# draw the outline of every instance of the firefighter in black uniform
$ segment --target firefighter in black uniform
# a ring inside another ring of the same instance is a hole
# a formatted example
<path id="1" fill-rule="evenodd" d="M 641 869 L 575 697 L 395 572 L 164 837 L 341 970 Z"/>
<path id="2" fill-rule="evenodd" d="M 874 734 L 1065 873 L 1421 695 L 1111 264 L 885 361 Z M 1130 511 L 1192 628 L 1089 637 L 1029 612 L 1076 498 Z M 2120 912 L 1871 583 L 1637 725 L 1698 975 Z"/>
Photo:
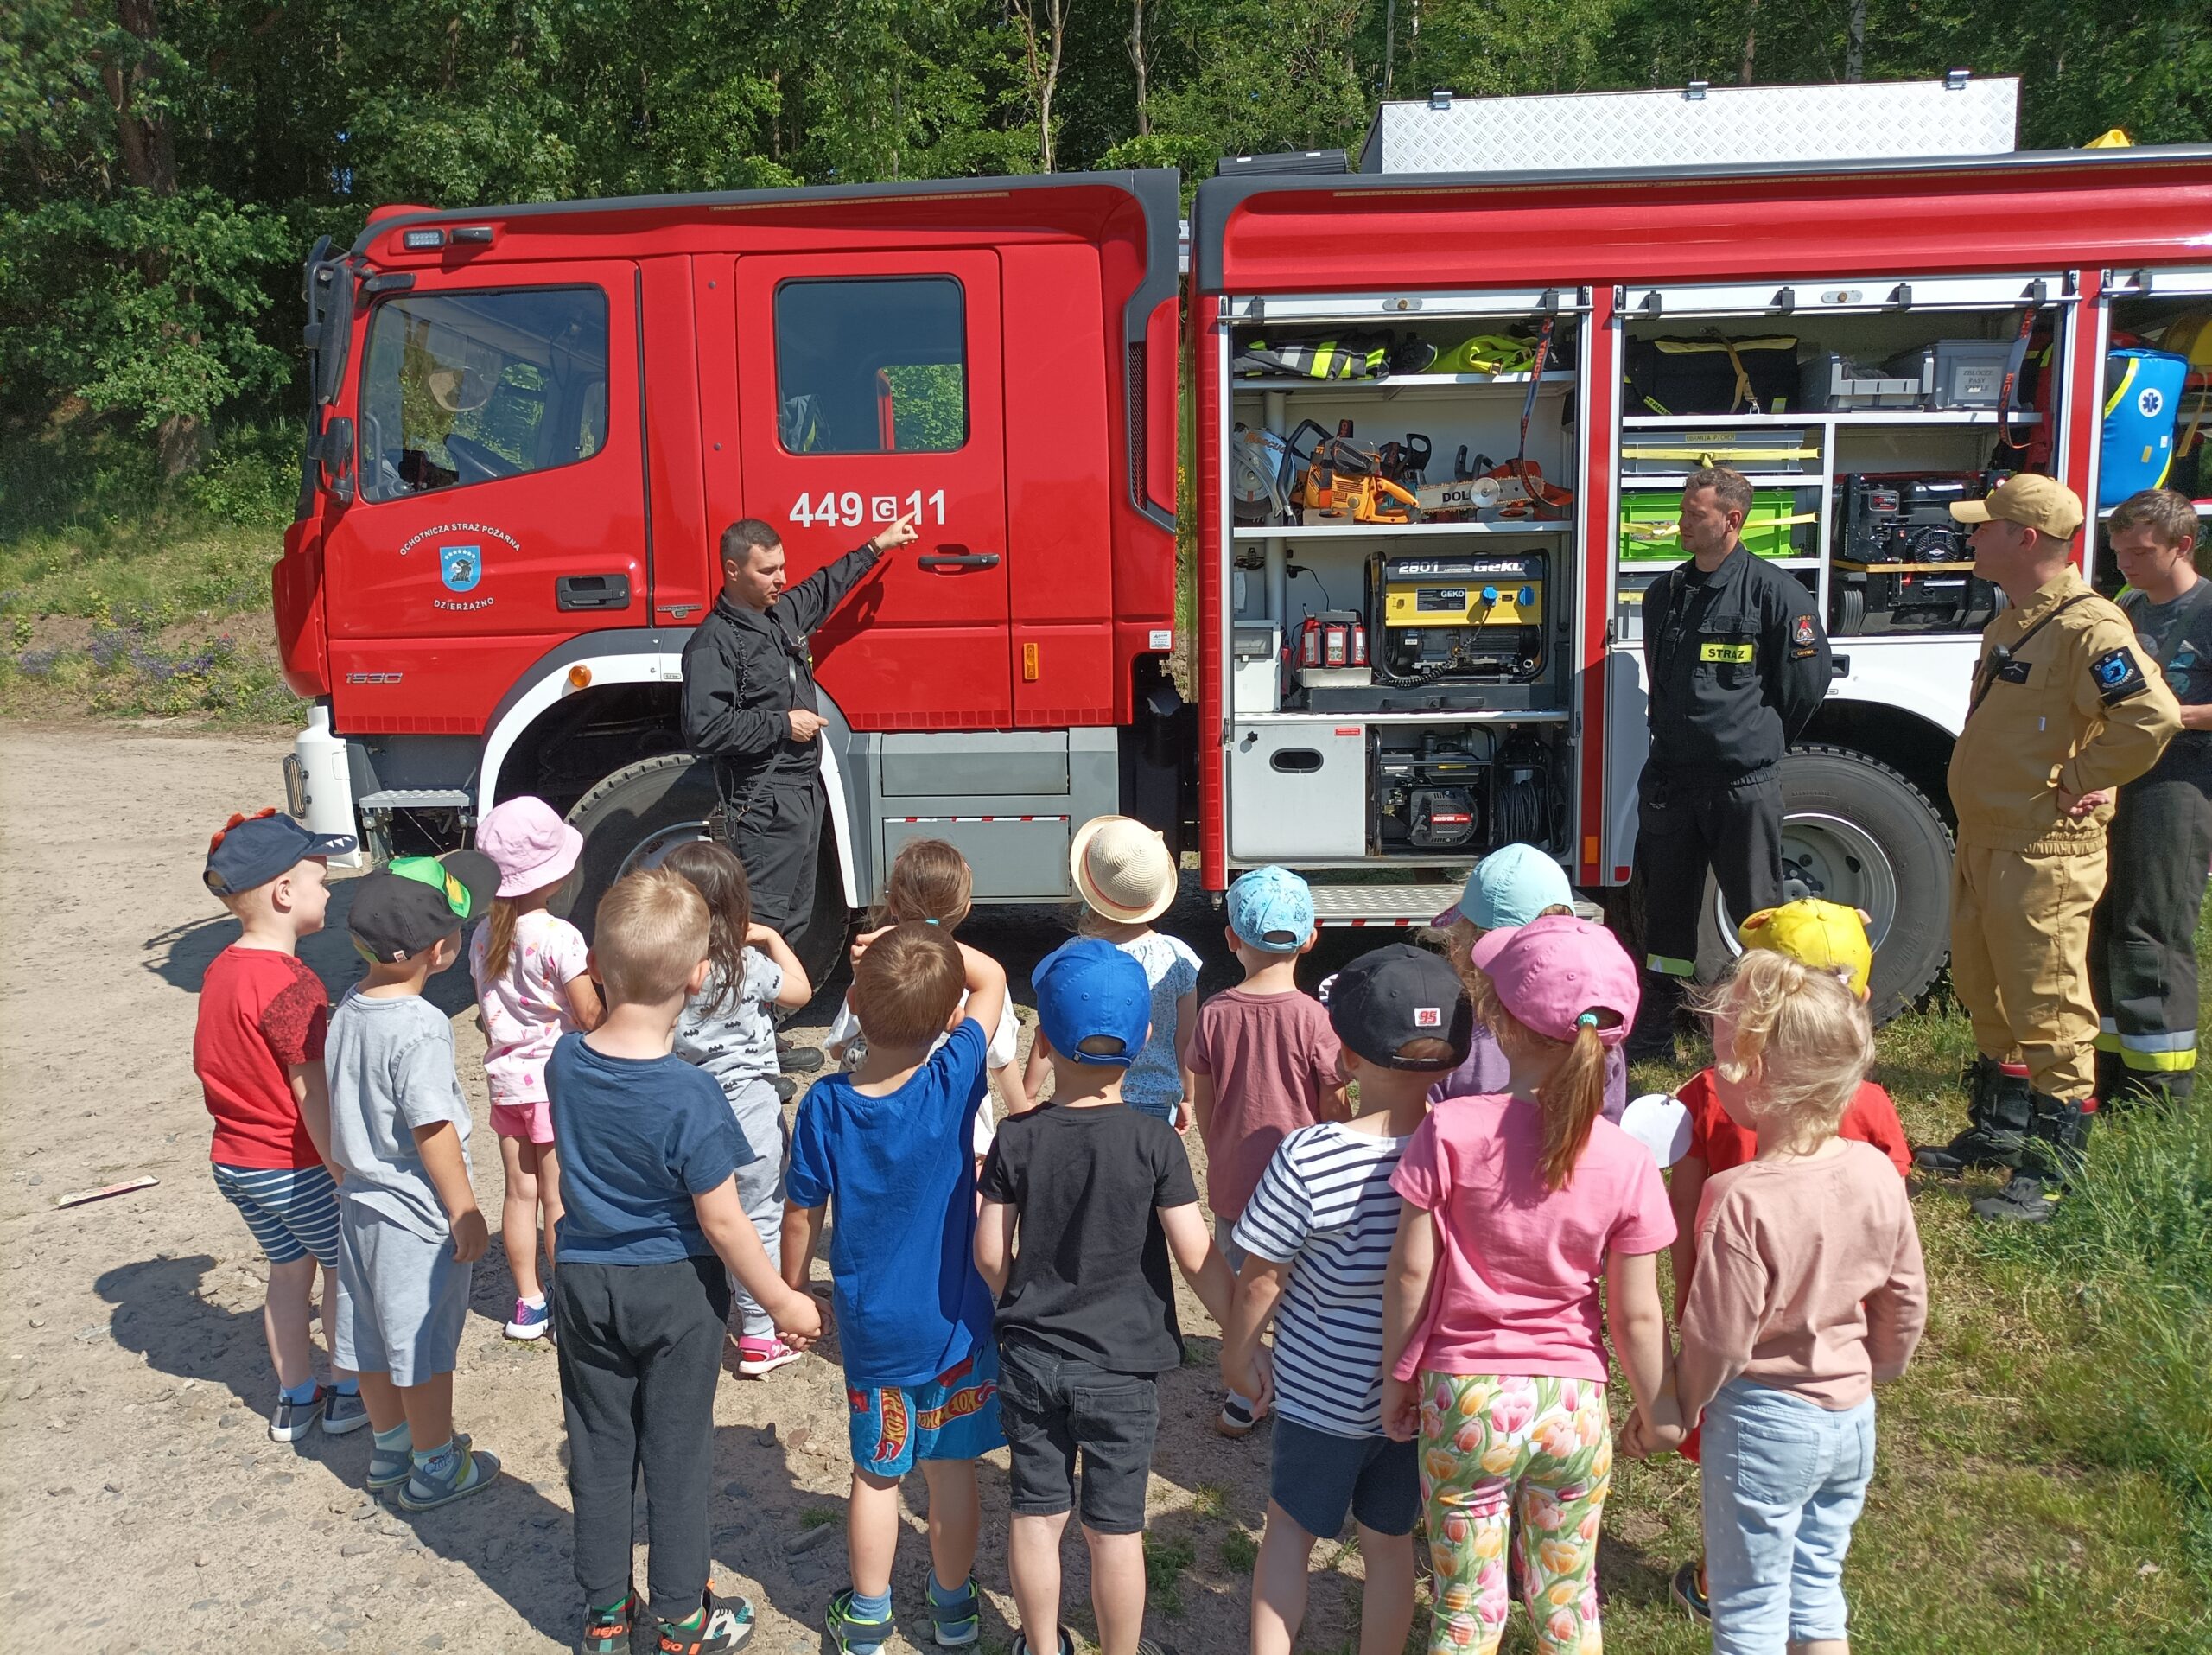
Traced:
<path id="1" fill-rule="evenodd" d="M 1669 1056 L 1684 988 L 1695 971 L 1700 915 L 1708 867 L 1717 875 L 1731 914 L 1739 918 L 1782 902 L 1780 758 L 1822 702 L 1832 673 L 1829 646 L 1808 590 L 1789 572 L 1770 568 L 1743 548 L 1739 536 L 1754 497 L 1750 482 L 1734 471 L 1705 467 L 1685 478 L 1679 537 L 1692 559 L 1659 576 L 1646 592 L 1643 609 L 1650 749 L 1639 780 L 1637 858 L 1643 868 L 1646 958 L 1643 1002 L 1626 1049 L 1632 1060 Z"/>
<path id="2" fill-rule="evenodd" d="M 746 866 L 754 920 L 783 934 L 809 915 L 814 894 L 822 813 L 817 737 L 822 727 L 808 639 L 888 551 L 918 538 L 911 519 L 902 518 L 865 544 L 786 590 L 785 551 L 778 531 L 758 518 L 733 523 L 721 538 L 723 593 L 684 647 L 682 722 L 686 745 L 714 759 L 721 804 L 715 831 Z"/>

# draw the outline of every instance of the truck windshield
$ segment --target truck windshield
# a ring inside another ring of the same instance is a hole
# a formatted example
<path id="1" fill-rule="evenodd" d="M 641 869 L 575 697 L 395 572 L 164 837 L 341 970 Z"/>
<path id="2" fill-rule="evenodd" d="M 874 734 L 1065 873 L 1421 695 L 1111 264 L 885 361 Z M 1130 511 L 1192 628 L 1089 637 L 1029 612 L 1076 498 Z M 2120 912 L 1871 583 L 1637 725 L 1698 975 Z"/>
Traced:
<path id="1" fill-rule="evenodd" d="M 601 450 L 607 436 L 607 307 L 604 294 L 595 287 L 398 296 L 378 303 L 372 318 L 361 389 L 361 483 L 364 498 L 377 501 L 578 463 Z"/>

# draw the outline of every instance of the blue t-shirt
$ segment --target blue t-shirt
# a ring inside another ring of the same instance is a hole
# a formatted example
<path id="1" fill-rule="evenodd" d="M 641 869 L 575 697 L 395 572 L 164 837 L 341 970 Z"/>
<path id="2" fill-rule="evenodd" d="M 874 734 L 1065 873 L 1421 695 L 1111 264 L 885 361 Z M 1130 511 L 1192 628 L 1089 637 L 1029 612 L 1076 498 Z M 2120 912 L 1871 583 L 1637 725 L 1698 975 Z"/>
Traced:
<path id="1" fill-rule="evenodd" d="M 923 1385 L 954 1365 L 991 1335 L 994 1304 L 972 1257 L 976 1204 L 971 1121 L 986 1090 L 987 1037 L 971 1017 L 894 1093 L 874 1098 L 858 1092 L 849 1075 L 829 1073 L 814 1082 L 798 1113 L 786 1181 L 789 1201 L 805 1209 L 836 1200 L 830 1252 L 838 1332 L 848 1384 L 854 1389 Z"/>
<path id="2" fill-rule="evenodd" d="M 739 1131 L 719 1085 L 710 1075 L 672 1054 L 651 1060 L 613 1057 L 596 1051 L 577 1033 L 560 1039 L 546 1064 L 545 1080 L 558 1150 L 563 1213 L 556 1237 L 556 1262 L 635 1265 L 678 1262 L 714 1253 L 698 1223 L 693 1197 L 715 1188 L 754 1156 Z"/>

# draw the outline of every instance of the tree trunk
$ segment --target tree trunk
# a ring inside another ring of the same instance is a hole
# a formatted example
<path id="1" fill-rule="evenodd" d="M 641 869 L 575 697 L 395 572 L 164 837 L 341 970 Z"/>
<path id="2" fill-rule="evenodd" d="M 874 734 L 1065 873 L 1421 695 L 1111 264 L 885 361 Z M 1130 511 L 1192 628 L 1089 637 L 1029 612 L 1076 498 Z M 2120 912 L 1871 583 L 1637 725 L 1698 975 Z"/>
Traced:
<path id="1" fill-rule="evenodd" d="M 1850 0 L 1844 80 L 1855 83 L 1863 80 L 1866 16 L 1866 0 Z"/>
<path id="2" fill-rule="evenodd" d="M 196 417 L 177 413 L 163 420 L 157 429 L 158 457 L 164 480 L 171 481 L 196 469 L 200 462 L 203 424 Z"/>
<path id="3" fill-rule="evenodd" d="M 1739 84 L 1747 86 L 1754 83 L 1755 76 L 1757 18 L 1759 0 L 1748 0 L 1746 28 L 1739 67 Z"/>
<path id="4" fill-rule="evenodd" d="M 1009 0 L 1009 10 L 1022 35 L 1025 70 L 1039 119 L 1041 169 L 1047 175 L 1056 170 L 1055 142 L 1051 112 L 1062 65 L 1068 0 Z M 1039 26 L 1040 10 L 1045 29 L 1050 31 L 1050 43 L 1046 45 Z"/>
<path id="5" fill-rule="evenodd" d="M 1381 95 L 1386 101 L 1392 96 L 1395 49 L 1395 0 L 1386 0 L 1384 55 Z"/>
<path id="6" fill-rule="evenodd" d="M 117 122 L 118 149 L 131 184 L 162 195 L 175 194 L 176 185 L 175 148 L 171 124 L 165 112 L 141 113 L 137 93 L 160 69 L 153 45 L 160 35 L 153 0 L 117 0 L 117 18 L 121 28 L 142 44 L 131 61 L 108 55 L 100 60 L 100 75 Z"/>
<path id="7" fill-rule="evenodd" d="M 1148 106 L 1148 64 L 1144 30 L 1145 0 L 1132 0 L 1130 29 L 1127 47 L 1135 73 L 1135 134 L 1141 137 L 1150 133 Z"/>

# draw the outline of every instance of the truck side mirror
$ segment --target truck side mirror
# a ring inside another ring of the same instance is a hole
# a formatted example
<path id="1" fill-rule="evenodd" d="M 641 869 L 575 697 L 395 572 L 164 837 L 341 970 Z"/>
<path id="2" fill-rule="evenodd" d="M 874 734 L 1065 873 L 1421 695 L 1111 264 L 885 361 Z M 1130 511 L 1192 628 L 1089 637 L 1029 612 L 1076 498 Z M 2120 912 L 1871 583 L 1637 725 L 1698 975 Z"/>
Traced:
<path id="1" fill-rule="evenodd" d="M 328 418 L 315 443 L 316 455 L 324 489 L 341 503 L 350 503 L 354 489 L 349 473 L 353 451 L 354 430 L 353 420 L 343 416 Z"/>

